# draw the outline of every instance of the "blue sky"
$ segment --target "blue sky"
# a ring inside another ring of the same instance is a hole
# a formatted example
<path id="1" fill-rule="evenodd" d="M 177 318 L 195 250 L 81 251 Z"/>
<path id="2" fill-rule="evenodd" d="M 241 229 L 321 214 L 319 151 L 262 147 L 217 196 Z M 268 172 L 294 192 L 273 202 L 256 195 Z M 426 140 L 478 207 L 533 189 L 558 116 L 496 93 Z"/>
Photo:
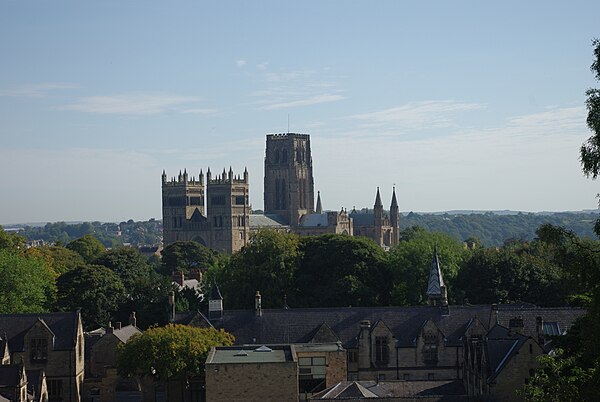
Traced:
<path id="1" fill-rule="evenodd" d="M 161 218 L 160 176 L 164 168 L 171 177 L 185 167 L 191 173 L 232 167 L 238 173 L 249 167 L 252 207 L 262 209 L 262 183 L 265 134 L 283 132 L 289 131 L 311 134 L 316 191 L 320 189 L 325 209 L 372 207 L 377 185 L 388 204 L 394 184 L 402 212 L 461 209 L 572 210 L 595 208 L 598 185 L 581 174 L 577 149 L 590 134 L 585 125 L 585 88 L 597 85 L 589 69 L 592 59 L 591 38 L 599 36 L 600 1 L 501 1 L 218 1 L 0 1 L 0 189 L 0 223 L 75 220 L 109 220 Z"/>

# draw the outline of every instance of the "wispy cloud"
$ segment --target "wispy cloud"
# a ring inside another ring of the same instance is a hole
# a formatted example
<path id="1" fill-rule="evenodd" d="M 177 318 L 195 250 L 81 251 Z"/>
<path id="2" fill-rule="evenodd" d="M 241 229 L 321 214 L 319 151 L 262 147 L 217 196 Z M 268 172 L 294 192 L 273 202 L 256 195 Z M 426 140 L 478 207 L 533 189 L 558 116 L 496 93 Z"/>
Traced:
<path id="1" fill-rule="evenodd" d="M 547 134 L 564 133 L 572 130 L 585 129 L 586 111 L 584 107 L 573 107 L 569 108 L 553 108 L 543 112 L 513 117 L 508 120 L 507 128 L 519 128 L 520 130 L 532 132 L 533 131 Z"/>
<path id="2" fill-rule="evenodd" d="M 480 104 L 459 102 L 450 100 L 429 100 L 431 101 L 410 102 L 404 105 L 367 113 L 359 114 L 350 117 L 364 122 L 364 127 L 390 127 L 401 130 L 421 130 L 426 129 L 451 127 L 453 124 L 453 118 L 455 114 L 459 112 L 476 110 L 484 107 Z"/>
<path id="3" fill-rule="evenodd" d="M 322 103 L 333 102 L 344 99 L 344 97 L 340 95 L 327 94 L 323 94 L 303 99 L 293 101 L 278 103 L 271 104 L 261 107 L 261 109 L 266 110 L 276 110 L 280 109 L 296 107 L 312 105 L 318 104 Z"/>
<path id="4" fill-rule="evenodd" d="M 320 75 L 319 71 L 311 69 L 299 70 L 272 72 L 267 72 L 262 75 L 262 79 L 266 85 L 264 89 L 257 90 L 251 95 L 257 99 L 256 103 L 258 110 L 277 110 L 289 108 L 308 106 L 318 104 L 334 102 L 345 99 L 345 97 L 335 83 Z"/>
<path id="5" fill-rule="evenodd" d="M 27 84 L 11 89 L 0 89 L 0 96 L 7 97 L 41 98 L 47 96 L 49 92 L 57 90 L 70 89 L 77 88 L 77 85 L 70 83 L 49 83 Z"/>
<path id="6" fill-rule="evenodd" d="M 218 109 L 208 108 L 190 108 L 192 109 L 188 109 L 182 110 L 182 113 L 191 114 L 196 114 L 207 115 L 214 114 L 218 112 Z"/>
<path id="7" fill-rule="evenodd" d="M 269 62 L 265 62 L 267 61 L 257 64 L 257 69 L 262 71 L 266 70 L 269 64 Z"/>
<path id="8" fill-rule="evenodd" d="M 239 67 L 244 67 L 247 63 L 248 62 L 244 59 L 240 59 L 236 60 L 236 66 Z"/>
<path id="9" fill-rule="evenodd" d="M 134 93 L 132 94 L 122 94 L 103 96 L 93 96 L 81 98 L 75 103 L 59 107 L 60 110 L 66 110 L 100 114 L 135 115 L 152 115 L 170 112 L 182 112 L 195 113 L 189 111 L 200 110 L 204 113 L 209 109 L 195 109 L 190 107 L 192 103 L 197 102 L 201 99 L 196 97 L 167 94 L 145 93 Z"/>

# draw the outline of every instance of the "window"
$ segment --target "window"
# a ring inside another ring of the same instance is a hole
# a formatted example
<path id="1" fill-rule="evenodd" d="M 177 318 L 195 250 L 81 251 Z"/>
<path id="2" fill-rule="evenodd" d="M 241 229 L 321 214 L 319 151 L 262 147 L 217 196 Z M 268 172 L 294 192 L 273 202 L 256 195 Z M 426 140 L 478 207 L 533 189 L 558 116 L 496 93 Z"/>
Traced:
<path id="1" fill-rule="evenodd" d="M 348 359 L 350 363 L 354 363 L 357 362 L 357 352 L 355 351 L 348 351 Z"/>
<path id="2" fill-rule="evenodd" d="M 47 339 L 33 338 L 30 342 L 30 359 L 32 363 L 46 362 L 48 353 L 48 348 Z"/>
<path id="3" fill-rule="evenodd" d="M 301 393 L 314 393 L 325 389 L 326 365 L 326 357 L 298 357 L 299 375 L 299 388 Z"/>
<path id="4" fill-rule="evenodd" d="M 47 384 L 48 390 L 49 400 L 52 401 L 62 401 L 63 399 L 63 395 L 62 380 L 48 380 Z"/>
<path id="5" fill-rule="evenodd" d="M 238 205 L 245 205 L 246 201 L 246 197 L 244 196 L 235 196 L 235 204 Z"/>
<path id="6" fill-rule="evenodd" d="M 376 364 L 389 364 L 389 357 L 388 338 L 384 336 L 377 336 L 375 344 L 375 356 Z"/>
<path id="7" fill-rule="evenodd" d="M 426 364 L 433 364 L 437 363 L 438 359 L 437 336 L 435 335 L 426 334 L 424 338 L 423 359 Z"/>
<path id="8" fill-rule="evenodd" d="M 561 335 L 561 333 L 559 325 L 557 322 L 544 322 L 543 325 L 543 333 L 546 335 L 551 335 L 555 336 L 557 335 Z"/>

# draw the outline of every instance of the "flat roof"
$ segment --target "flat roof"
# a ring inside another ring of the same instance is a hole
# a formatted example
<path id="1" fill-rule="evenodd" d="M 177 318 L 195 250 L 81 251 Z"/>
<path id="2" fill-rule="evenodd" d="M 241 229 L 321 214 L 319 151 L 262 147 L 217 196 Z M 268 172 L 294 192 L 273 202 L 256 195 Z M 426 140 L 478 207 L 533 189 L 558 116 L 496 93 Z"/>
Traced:
<path id="1" fill-rule="evenodd" d="M 216 347 L 209 355 L 205 364 L 234 364 L 257 363 L 281 363 L 295 361 L 290 346 L 278 346 L 272 347 L 253 345 L 247 346 L 223 347 Z"/>

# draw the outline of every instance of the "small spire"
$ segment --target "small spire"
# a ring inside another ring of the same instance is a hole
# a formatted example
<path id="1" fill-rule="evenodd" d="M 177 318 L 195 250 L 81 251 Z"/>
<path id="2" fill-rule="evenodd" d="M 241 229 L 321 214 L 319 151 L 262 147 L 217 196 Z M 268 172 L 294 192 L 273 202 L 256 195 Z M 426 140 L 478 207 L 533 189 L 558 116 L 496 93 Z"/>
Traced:
<path id="1" fill-rule="evenodd" d="M 221 293 L 217 284 L 213 279 L 213 283 L 211 291 L 210 300 L 223 300 Z"/>
<path id="2" fill-rule="evenodd" d="M 316 208 L 316 212 L 317 214 L 321 214 L 323 213 L 322 208 L 322 204 L 320 195 L 320 191 L 318 191 L 317 202 Z"/>
<path id="3" fill-rule="evenodd" d="M 377 187 L 377 190 L 375 204 L 374 206 L 377 208 L 378 207 L 382 207 L 383 205 L 381 201 L 380 192 L 379 187 Z"/>
<path id="4" fill-rule="evenodd" d="M 395 190 L 395 185 L 393 188 L 393 192 L 391 204 L 391 208 L 398 208 L 398 204 L 397 202 Z"/>
<path id="5" fill-rule="evenodd" d="M 437 247 L 438 246 L 434 245 L 434 252 L 432 265 L 429 277 L 428 285 L 426 294 L 427 294 L 429 301 L 431 305 L 436 305 L 438 300 L 440 305 L 448 305 L 446 289 L 441 269 L 437 252 Z"/>

